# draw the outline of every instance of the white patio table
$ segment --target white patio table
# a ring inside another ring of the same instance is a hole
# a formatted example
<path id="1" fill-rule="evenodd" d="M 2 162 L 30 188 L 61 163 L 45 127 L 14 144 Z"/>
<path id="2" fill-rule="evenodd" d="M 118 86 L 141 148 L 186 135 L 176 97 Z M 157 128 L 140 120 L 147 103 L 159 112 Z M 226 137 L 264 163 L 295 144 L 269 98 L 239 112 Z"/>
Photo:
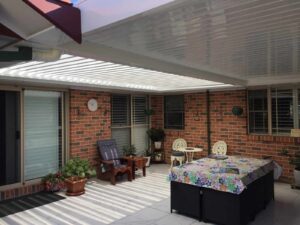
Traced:
<path id="1" fill-rule="evenodd" d="M 202 148 L 190 147 L 185 147 L 183 148 L 179 148 L 178 151 L 184 152 L 186 156 L 186 163 L 188 163 L 192 161 L 193 159 L 194 153 L 197 152 L 202 152 L 203 150 Z"/>

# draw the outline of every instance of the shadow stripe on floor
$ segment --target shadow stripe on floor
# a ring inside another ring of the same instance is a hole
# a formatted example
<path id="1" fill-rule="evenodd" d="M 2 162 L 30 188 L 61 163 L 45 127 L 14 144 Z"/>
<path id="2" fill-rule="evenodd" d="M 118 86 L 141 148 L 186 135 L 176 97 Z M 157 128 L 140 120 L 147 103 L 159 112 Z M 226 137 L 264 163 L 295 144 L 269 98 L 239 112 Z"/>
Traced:
<path id="1" fill-rule="evenodd" d="M 38 207 L 58 201 L 59 201 L 66 198 L 65 197 L 51 193 L 42 192 L 34 194 L 25 196 L 13 199 L 7 200 L 0 202 L 0 218 L 13 214 L 20 212 L 37 207 Z M 29 198 L 38 199 L 39 203 L 35 202 L 37 201 L 31 201 L 33 200 Z M 21 202 L 29 203 L 30 204 L 25 204 Z M 42 200 L 38 197 L 43 197 Z M 23 201 L 18 201 L 21 200 Z"/>

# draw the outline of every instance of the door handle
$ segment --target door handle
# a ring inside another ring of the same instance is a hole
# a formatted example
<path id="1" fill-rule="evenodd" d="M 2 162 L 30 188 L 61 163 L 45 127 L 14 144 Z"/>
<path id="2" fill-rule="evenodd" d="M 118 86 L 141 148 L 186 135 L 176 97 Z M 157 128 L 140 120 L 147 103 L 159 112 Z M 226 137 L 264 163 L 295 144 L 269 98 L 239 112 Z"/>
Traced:
<path id="1" fill-rule="evenodd" d="M 19 140 L 20 138 L 20 131 L 16 131 L 16 135 L 14 136 L 16 136 L 16 140 Z"/>

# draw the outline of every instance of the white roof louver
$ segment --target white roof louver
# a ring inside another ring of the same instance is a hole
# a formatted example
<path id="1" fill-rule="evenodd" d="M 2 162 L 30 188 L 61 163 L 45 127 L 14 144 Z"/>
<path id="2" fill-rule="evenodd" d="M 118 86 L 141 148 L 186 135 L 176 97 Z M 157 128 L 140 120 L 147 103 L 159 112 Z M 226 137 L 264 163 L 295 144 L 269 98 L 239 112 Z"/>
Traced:
<path id="1" fill-rule="evenodd" d="M 145 69 L 123 65 L 86 58 L 64 54 L 60 59 L 54 62 L 41 62 L 33 61 L 24 63 L 20 63 L 12 66 L 0 69 L 0 77 L 5 78 L 26 79 L 30 81 L 49 81 L 53 83 L 65 84 L 72 86 L 86 86 L 103 88 L 133 90 L 160 92 L 168 91 L 202 89 L 226 87 L 230 87 L 231 85 L 183 76 Z"/>

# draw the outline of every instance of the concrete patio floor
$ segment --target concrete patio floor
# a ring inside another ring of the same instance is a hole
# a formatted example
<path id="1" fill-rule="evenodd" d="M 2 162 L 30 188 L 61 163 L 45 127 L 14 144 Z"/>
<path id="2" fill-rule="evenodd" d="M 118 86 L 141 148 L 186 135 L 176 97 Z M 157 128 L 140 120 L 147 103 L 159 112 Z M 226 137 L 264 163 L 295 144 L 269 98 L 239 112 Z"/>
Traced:
<path id="1" fill-rule="evenodd" d="M 71 197 L 36 208 L 28 210 L 7 216 L 0 219 L 0 224 L 17 224 L 21 225 L 36 224 L 43 224 L 50 225 L 54 224 L 65 225 L 63 224 L 74 225 L 80 224 L 87 225 L 95 224 L 128 225 L 195 225 L 206 224 L 190 218 L 174 213 L 170 214 L 170 201 L 169 184 L 166 178 L 169 167 L 168 165 L 152 165 L 147 171 L 147 176 L 143 177 L 139 174 L 134 182 L 118 182 L 116 186 L 112 186 L 108 182 L 96 181 L 92 181 L 87 185 L 86 194 L 79 197 Z M 289 185 L 276 182 L 275 189 L 276 200 L 269 205 L 266 209 L 258 215 L 255 221 L 249 224 L 264 225 L 284 225 L 282 224 L 296 225 L 300 224 L 300 191 L 291 189 Z"/>

